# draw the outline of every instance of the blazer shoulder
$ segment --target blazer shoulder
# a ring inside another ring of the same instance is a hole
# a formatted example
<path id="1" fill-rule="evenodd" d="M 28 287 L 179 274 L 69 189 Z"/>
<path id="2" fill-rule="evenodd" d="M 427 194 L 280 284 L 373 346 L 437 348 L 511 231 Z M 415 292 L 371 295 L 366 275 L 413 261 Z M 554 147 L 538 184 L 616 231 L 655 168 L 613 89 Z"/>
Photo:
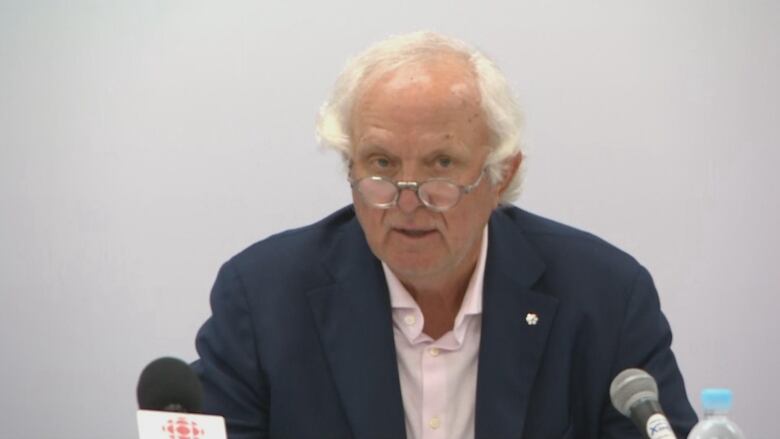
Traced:
<path id="1" fill-rule="evenodd" d="M 294 276 L 305 270 L 309 272 L 315 271 L 330 250 L 335 240 L 350 227 L 351 223 L 356 222 L 354 212 L 351 206 L 347 206 L 312 224 L 302 227 L 288 230 L 272 235 L 253 244 L 238 253 L 229 260 L 225 265 L 233 265 L 242 277 L 262 274 L 279 278 L 283 276 Z"/>
<path id="2" fill-rule="evenodd" d="M 513 206 L 503 206 L 498 213 L 512 223 L 524 236 L 528 242 L 542 258 L 548 267 L 561 266 L 578 266 L 582 269 L 611 272 L 612 276 L 622 274 L 629 277 L 635 276 L 640 269 L 640 264 L 634 257 L 612 244 L 593 234 L 529 212 Z"/>

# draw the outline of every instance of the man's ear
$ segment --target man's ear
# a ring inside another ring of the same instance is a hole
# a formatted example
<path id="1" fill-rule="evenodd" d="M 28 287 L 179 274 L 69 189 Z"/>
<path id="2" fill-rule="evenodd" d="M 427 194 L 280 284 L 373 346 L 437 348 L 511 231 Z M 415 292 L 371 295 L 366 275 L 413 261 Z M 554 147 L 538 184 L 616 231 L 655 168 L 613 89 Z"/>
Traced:
<path id="1" fill-rule="evenodd" d="M 506 159 L 505 160 L 504 174 L 500 183 L 499 184 L 498 192 L 499 196 L 502 195 L 514 178 L 518 171 L 522 162 L 523 158 L 522 152 L 517 152 L 516 154 Z"/>

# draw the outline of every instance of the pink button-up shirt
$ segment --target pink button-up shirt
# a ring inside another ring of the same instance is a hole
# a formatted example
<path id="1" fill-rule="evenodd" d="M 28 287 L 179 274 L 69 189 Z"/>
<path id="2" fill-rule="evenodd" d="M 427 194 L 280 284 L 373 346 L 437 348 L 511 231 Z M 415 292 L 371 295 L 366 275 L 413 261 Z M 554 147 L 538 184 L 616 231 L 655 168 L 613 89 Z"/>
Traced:
<path id="1" fill-rule="evenodd" d="M 465 439 L 474 437 L 475 402 L 479 346 L 480 342 L 483 284 L 488 232 L 486 226 L 483 233 L 479 258 L 469 283 L 452 330 L 435 340 L 423 333 L 424 318 L 419 306 L 387 265 L 383 265 L 390 295 L 393 317 L 394 335 L 407 435 L 407 439 Z"/>

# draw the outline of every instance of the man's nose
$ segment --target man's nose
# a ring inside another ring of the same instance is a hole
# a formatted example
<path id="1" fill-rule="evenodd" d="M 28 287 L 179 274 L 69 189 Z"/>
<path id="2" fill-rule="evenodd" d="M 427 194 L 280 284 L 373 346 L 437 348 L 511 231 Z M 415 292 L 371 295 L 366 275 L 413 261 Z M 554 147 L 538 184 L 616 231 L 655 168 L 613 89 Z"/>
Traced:
<path id="1" fill-rule="evenodd" d="M 411 213 L 418 208 L 421 204 L 419 199 L 415 190 L 411 189 L 403 189 L 399 191 L 399 196 L 397 204 L 399 209 L 404 213 Z"/>

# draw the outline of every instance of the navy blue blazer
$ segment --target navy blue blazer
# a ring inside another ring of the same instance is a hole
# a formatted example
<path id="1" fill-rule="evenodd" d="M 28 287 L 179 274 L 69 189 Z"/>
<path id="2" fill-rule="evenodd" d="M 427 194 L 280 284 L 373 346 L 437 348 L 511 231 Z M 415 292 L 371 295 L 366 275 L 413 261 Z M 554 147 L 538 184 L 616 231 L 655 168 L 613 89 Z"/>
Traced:
<path id="1" fill-rule="evenodd" d="M 200 359 L 192 364 L 205 387 L 204 412 L 225 416 L 230 438 L 327 439 L 405 439 L 405 423 L 395 352 L 389 295 L 380 261 L 371 253 L 351 205 L 308 227 L 284 232 L 254 244 L 227 262 L 221 269 L 210 297 L 213 314 L 198 332 L 196 344 Z M 697 419 L 685 394 L 683 380 L 670 347 L 672 336 L 649 273 L 630 256 L 596 237 L 512 207 L 500 207 L 490 217 L 488 251 L 484 278 L 483 309 L 476 396 L 475 431 L 476 439 L 533 438 L 618 438 L 641 437 L 635 427 L 611 406 L 608 391 L 612 377 L 627 367 L 641 367 L 657 379 L 662 404 L 678 436 L 685 437 Z M 526 314 L 535 312 L 540 318 L 535 326 L 526 323 Z"/>

